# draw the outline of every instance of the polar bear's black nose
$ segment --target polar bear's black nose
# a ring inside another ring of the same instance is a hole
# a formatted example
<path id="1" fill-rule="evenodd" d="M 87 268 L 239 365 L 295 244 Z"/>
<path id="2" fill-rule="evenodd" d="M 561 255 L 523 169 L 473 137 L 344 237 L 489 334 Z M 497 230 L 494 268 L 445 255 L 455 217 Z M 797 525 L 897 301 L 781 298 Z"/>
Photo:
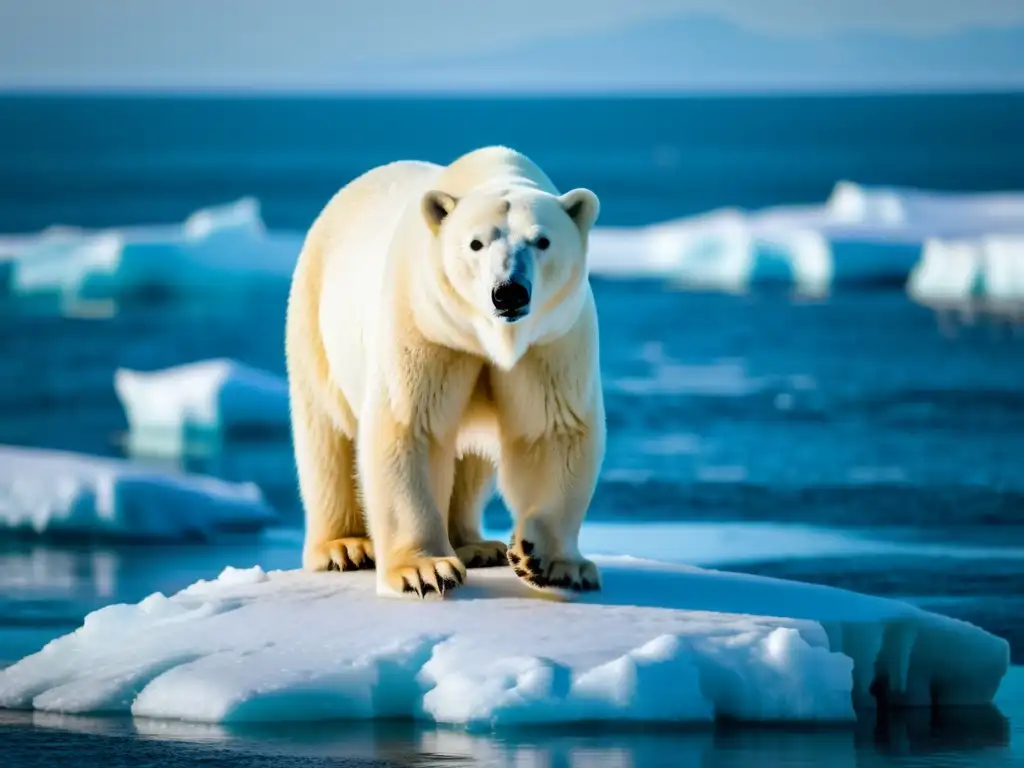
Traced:
<path id="1" fill-rule="evenodd" d="M 492 291 L 492 301 L 499 314 L 505 314 L 514 313 L 526 307 L 530 301 L 530 290 L 528 286 L 514 280 L 498 284 Z"/>

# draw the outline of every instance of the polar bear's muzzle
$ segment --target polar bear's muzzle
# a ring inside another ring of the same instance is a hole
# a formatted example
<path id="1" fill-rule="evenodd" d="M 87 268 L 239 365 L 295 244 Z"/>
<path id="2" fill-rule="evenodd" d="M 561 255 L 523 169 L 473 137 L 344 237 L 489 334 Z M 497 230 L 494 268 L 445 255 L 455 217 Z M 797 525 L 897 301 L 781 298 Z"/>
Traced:
<path id="1" fill-rule="evenodd" d="M 529 306 L 531 299 L 531 284 L 528 280 L 514 276 L 509 280 L 496 284 L 492 290 L 491 297 L 496 315 L 508 322 L 513 323 L 529 314 Z"/>

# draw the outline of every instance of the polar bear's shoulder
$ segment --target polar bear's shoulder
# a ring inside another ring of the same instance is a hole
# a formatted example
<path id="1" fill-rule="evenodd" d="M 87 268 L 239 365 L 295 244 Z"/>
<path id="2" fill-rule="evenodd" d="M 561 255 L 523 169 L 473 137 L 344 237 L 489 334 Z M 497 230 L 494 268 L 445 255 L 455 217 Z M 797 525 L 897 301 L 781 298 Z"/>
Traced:
<path id="1" fill-rule="evenodd" d="M 378 239 L 387 239 L 387 235 L 396 225 L 401 214 L 417 197 L 433 185 L 443 167 L 432 163 L 412 160 L 402 160 L 375 167 L 354 178 L 335 193 L 318 215 L 306 237 L 307 250 L 319 258 L 334 259 L 347 255 L 346 251 L 354 249 L 358 251 L 379 250 L 375 244 Z"/>

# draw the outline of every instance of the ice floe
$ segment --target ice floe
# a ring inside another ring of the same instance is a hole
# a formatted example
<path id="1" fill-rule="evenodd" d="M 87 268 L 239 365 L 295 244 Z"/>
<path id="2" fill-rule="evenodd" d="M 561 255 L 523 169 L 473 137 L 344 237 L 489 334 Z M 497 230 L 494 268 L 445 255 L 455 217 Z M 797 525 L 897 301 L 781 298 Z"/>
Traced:
<path id="1" fill-rule="evenodd" d="M 409 601 L 377 597 L 373 572 L 339 574 L 228 568 L 214 581 L 201 581 L 169 597 L 156 592 L 137 604 L 115 604 L 87 615 L 83 626 L 0 672 L 0 706 L 68 713 L 123 712 L 139 716 L 215 723 L 404 717 L 483 730 L 511 724 L 581 721 L 711 722 L 722 717 L 756 721 L 850 722 L 859 707 L 985 705 L 992 700 L 1009 665 L 1008 643 L 976 627 L 898 602 L 820 586 L 620 557 L 599 557 L 605 589 L 571 601 L 543 596 L 523 586 L 508 568 L 471 570 L 468 584 L 443 600 Z"/>
<path id="2" fill-rule="evenodd" d="M 85 539 L 180 540 L 207 540 L 226 534 L 258 531 L 277 520 L 277 513 L 266 503 L 260 490 L 252 483 L 237 484 L 203 476 L 165 472 L 124 460 L 48 450 L 0 446 L 0 531 L 69 536 Z"/>
<path id="3" fill-rule="evenodd" d="M 932 258 L 925 251 L 928 242 L 959 237 L 998 243 L 997 249 L 1004 254 L 1013 235 L 1024 235 L 1024 194 L 953 194 L 892 187 L 866 187 L 845 181 L 838 183 L 827 201 L 822 205 L 782 206 L 755 211 L 724 209 L 697 216 L 639 228 L 597 230 L 593 240 L 593 271 L 617 275 L 652 274 L 671 276 L 686 286 L 739 292 L 763 282 L 782 282 L 810 295 L 822 295 L 839 283 L 892 283 L 903 285 L 918 264 L 930 260 L 929 279 L 920 284 L 925 295 L 934 287 L 962 286 L 964 279 L 956 261 Z M 1009 279 L 1007 268 L 996 265 L 981 288 L 986 294 L 1009 293 L 1017 300 L 1024 295 L 1020 279 Z M 1010 263 L 999 256 L 978 262 Z"/>
<path id="4" fill-rule="evenodd" d="M 233 432 L 243 433 L 251 438 L 262 432 L 289 435 L 289 412 L 287 383 L 283 378 L 229 359 L 210 359 L 154 371 L 118 369 L 114 377 L 114 388 L 123 407 L 129 424 L 129 448 L 133 453 L 174 456 L 185 453 L 188 442 L 220 443 Z"/>
<path id="5" fill-rule="evenodd" d="M 237 201 L 196 211 L 180 225 L 136 226 L 103 230 L 88 230 L 56 225 L 34 236 L 6 238 L 0 249 L 8 254 L 7 292 L 16 296 L 48 296 L 65 301 L 129 298 L 134 296 L 185 295 L 221 290 L 227 285 L 279 284 L 289 278 L 302 243 L 299 234 L 267 232 L 260 215 L 258 200 L 245 198 Z"/>

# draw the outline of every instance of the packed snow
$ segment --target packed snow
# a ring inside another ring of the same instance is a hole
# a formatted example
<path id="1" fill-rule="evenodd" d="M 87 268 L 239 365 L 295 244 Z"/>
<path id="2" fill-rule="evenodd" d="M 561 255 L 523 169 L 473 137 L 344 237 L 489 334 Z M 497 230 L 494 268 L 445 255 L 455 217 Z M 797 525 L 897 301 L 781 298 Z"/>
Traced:
<path id="1" fill-rule="evenodd" d="M 87 615 L 83 626 L 0 672 L 0 706 L 66 713 L 114 713 L 215 723 L 406 717 L 482 730 L 513 724 L 578 721 L 711 722 L 719 718 L 759 721 L 844 722 L 863 706 L 978 706 L 991 702 L 1009 665 L 1008 643 L 975 627 L 898 602 L 820 586 L 620 557 L 600 557 L 604 590 L 573 599 L 542 595 L 527 588 L 507 568 L 472 570 L 467 585 L 442 599 L 419 601 L 377 597 L 373 572 L 323 573 L 226 568 L 215 581 L 200 581 L 169 598 L 156 592 L 137 604 L 114 604 Z"/>
<path id="2" fill-rule="evenodd" d="M 145 372 L 121 368 L 115 372 L 114 387 L 125 412 L 129 426 L 129 448 L 133 453 L 157 455 L 182 455 L 189 440 L 220 442 L 233 431 L 245 433 L 249 437 L 261 432 L 289 434 L 288 385 L 283 378 L 229 359 L 211 359 L 160 370 Z"/>
<path id="3" fill-rule="evenodd" d="M 1024 236 L 1024 193 L 951 194 L 896 187 L 866 187 L 841 180 L 823 205 L 779 206 L 758 211 L 720 209 L 697 216 L 640 227 L 597 227 L 592 236 L 592 272 L 603 275 L 669 277 L 691 288 L 741 292 L 760 284 L 782 282 L 808 295 L 821 295 L 844 283 L 893 282 L 903 285 L 914 272 L 913 296 L 927 302 L 975 292 L 1005 300 L 1020 300 L 1024 286 L 1018 265 Z M 18 296 L 53 295 L 66 302 L 165 293 L 178 296 L 200 293 L 231 283 L 233 287 L 287 284 L 302 244 L 302 232 L 268 232 L 261 218 L 257 200 L 247 198 L 194 212 L 183 224 L 92 231 L 56 226 L 36 235 L 7 237 L 0 241 L 0 289 Z"/>
<path id="4" fill-rule="evenodd" d="M 213 539 L 223 534 L 257 532 L 278 519 L 274 510 L 265 502 L 259 489 L 251 483 L 235 484 L 208 477 L 163 472 L 123 460 L 47 450 L 0 446 L 0 530 L 86 538 L 170 541 Z"/>

